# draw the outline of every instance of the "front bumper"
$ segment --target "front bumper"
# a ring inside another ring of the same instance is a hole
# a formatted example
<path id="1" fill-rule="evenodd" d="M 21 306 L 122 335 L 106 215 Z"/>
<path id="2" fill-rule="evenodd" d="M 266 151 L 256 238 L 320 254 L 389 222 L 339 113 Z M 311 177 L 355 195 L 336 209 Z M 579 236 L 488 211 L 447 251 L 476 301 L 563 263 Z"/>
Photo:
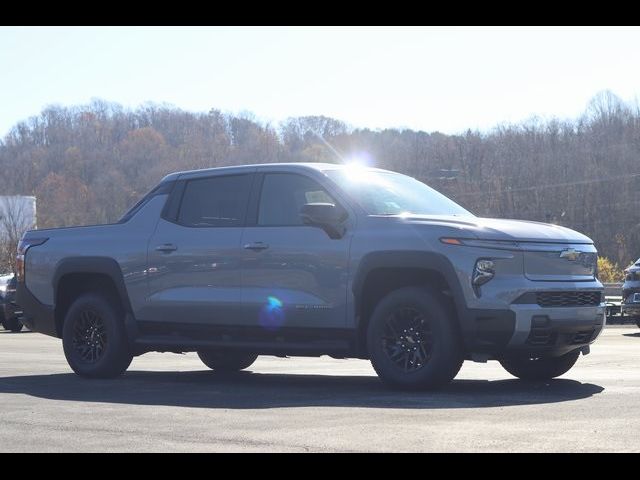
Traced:
<path id="1" fill-rule="evenodd" d="M 599 336 L 606 323 L 606 306 L 604 302 L 594 306 L 558 307 L 554 308 L 544 307 L 534 304 L 511 304 L 508 309 L 496 310 L 473 309 L 469 311 L 475 328 L 471 335 L 465 335 L 467 349 L 473 358 L 476 353 L 482 358 L 496 358 L 513 353 L 527 355 L 559 356 L 590 344 Z"/>
<path id="2" fill-rule="evenodd" d="M 545 308 L 537 305 L 511 305 L 511 309 L 515 315 L 515 325 L 514 332 L 507 346 L 508 350 L 536 353 L 547 353 L 553 355 L 560 355 L 592 343 L 600 334 L 606 323 L 606 305 L 603 301 L 600 305 L 593 306 Z"/>
<path id="3" fill-rule="evenodd" d="M 621 303 L 621 312 L 622 314 L 627 316 L 636 318 L 640 318 L 640 303 L 631 303 L 627 304 L 623 303 L 622 305 Z"/>

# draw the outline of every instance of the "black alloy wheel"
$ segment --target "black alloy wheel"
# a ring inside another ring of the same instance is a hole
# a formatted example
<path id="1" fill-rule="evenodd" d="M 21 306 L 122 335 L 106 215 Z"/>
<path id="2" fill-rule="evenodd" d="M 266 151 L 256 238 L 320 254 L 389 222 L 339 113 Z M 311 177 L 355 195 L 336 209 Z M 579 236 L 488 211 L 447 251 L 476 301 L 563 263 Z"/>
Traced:
<path id="1" fill-rule="evenodd" d="M 430 323 L 426 316 L 415 308 L 404 306 L 399 306 L 387 317 L 382 342 L 384 351 L 391 361 L 405 372 L 409 373 L 423 368 L 431 357 L 433 346 L 433 335 Z"/>
<path id="2" fill-rule="evenodd" d="M 460 338 L 457 331 L 455 314 L 443 295 L 427 287 L 406 287 L 390 292 L 381 299 L 375 307 L 367 326 L 366 338 L 368 354 L 373 367 L 383 382 L 393 387 L 410 390 L 422 390 L 439 388 L 449 383 L 459 371 L 464 359 Z"/>
<path id="3" fill-rule="evenodd" d="M 131 347 L 126 332 L 124 324 L 124 310 L 115 297 L 101 292 L 88 292 L 78 296 L 68 310 L 65 316 L 62 332 L 63 345 L 65 356 L 72 369 L 80 376 L 91 378 L 114 378 L 125 372 L 133 358 Z"/>
<path id="4" fill-rule="evenodd" d="M 84 362 L 91 364 L 95 363 L 100 360 L 106 350 L 108 339 L 105 323 L 100 314 L 90 308 L 81 311 L 77 318 L 74 326 L 73 345 L 80 359 Z"/>

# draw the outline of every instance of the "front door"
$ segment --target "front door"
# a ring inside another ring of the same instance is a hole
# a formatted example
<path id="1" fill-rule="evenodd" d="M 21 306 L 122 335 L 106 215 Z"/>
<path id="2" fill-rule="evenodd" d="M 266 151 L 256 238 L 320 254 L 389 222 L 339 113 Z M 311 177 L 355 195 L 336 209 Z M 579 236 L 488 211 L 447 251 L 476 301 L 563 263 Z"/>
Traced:
<path id="1" fill-rule="evenodd" d="M 173 219 L 161 219 L 149 243 L 148 256 L 148 277 L 149 293 L 141 320 L 168 323 L 172 322 L 217 325 L 233 325 L 241 312 L 241 260 L 245 252 L 241 247 L 242 233 L 253 174 L 236 174 L 191 179 L 186 182 L 178 211 Z"/>
<path id="2" fill-rule="evenodd" d="M 303 225 L 299 212 L 305 203 L 337 203 L 316 180 L 300 174 L 286 173 L 269 173 L 264 175 L 261 186 L 255 225 L 247 225 L 242 236 L 242 245 L 244 250 L 242 276 L 243 298 L 248 323 L 271 331 L 284 327 L 325 328 L 344 328 L 346 323 L 346 300 L 348 273 L 348 257 L 351 235 L 348 231 L 342 239 L 332 239 L 320 228 Z"/>

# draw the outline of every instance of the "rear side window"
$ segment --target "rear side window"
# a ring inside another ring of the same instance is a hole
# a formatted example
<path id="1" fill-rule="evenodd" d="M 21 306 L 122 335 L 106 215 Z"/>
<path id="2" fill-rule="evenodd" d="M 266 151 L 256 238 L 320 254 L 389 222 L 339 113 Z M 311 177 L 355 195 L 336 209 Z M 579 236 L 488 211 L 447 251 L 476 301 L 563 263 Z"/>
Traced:
<path id="1" fill-rule="evenodd" d="M 243 225 L 250 191 L 251 175 L 233 175 L 191 180 L 186 184 L 178 216 L 178 223 L 191 227 L 234 227 Z"/>
<path id="2" fill-rule="evenodd" d="M 307 203 L 336 203 L 321 185 L 310 178 L 296 174 L 267 174 L 264 178 L 260 201 L 258 220 L 258 226 L 293 226 L 304 225 L 300 216 L 300 208 Z"/>
<path id="3" fill-rule="evenodd" d="M 130 220 L 134 216 L 153 198 L 158 195 L 170 194 L 174 186 L 175 182 L 171 182 L 173 181 L 160 184 L 155 187 L 141 199 L 122 216 L 118 222 L 119 223 L 124 223 Z"/>

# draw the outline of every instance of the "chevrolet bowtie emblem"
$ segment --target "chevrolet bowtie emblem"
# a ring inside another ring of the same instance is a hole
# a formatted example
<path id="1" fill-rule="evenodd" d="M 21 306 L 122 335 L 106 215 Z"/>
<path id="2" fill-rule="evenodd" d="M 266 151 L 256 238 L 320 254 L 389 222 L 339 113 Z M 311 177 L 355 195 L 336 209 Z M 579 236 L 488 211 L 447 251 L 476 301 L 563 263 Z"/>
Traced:
<path id="1" fill-rule="evenodd" d="M 570 261 L 574 261 L 578 260 L 581 254 L 582 253 L 572 248 L 571 248 L 561 251 L 560 256 L 560 258 L 566 259 Z"/>

